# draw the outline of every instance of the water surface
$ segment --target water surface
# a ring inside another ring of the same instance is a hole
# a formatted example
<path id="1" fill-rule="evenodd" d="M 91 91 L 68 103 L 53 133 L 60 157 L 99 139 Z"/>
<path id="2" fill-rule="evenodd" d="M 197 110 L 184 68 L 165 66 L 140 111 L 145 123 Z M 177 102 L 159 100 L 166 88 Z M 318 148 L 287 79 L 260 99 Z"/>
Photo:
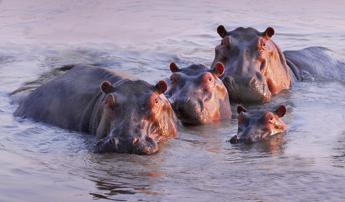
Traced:
<path id="1" fill-rule="evenodd" d="M 173 61 L 182 66 L 193 63 L 202 63 L 209 66 L 212 61 L 215 47 L 220 41 L 215 29 L 220 23 L 231 29 L 241 26 L 251 26 L 263 31 L 269 25 L 276 29 L 275 41 L 284 50 L 297 49 L 316 45 L 330 48 L 341 55 L 345 55 L 345 3 L 341 1 L 265 1 L 258 3 L 251 1 L 158 1 L 105 1 L 95 0 L 73 1 L 69 0 L 51 1 L 36 0 L 32 1 L 2 0 L 0 6 L 0 182 L 0 201 L 91 201 L 95 200 L 132 201 L 344 201 L 345 177 L 345 85 L 338 82 L 314 82 L 296 83 L 292 90 L 284 93 L 265 106 L 251 106 L 255 109 L 287 104 L 288 112 L 284 120 L 289 126 L 286 136 L 278 136 L 267 143 L 251 146 L 231 145 L 227 141 L 237 130 L 236 119 L 216 125 L 181 128 L 180 137 L 163 146 L 158 154 L 149 156 L 118 154 L 97 155 L 90 151 L 95 140 L 93 136 L 68 131 L 41 123 L 18 119 L 11 116 L 17 106 L 10 103 L 8 93 L 20 86 L 23 82 L 32 80 L 41 74 L 61 65 L 77 63 L 97 64 L 113 69 L 126 71 L 152 83 L 169 76 L 168 64 Z"/>

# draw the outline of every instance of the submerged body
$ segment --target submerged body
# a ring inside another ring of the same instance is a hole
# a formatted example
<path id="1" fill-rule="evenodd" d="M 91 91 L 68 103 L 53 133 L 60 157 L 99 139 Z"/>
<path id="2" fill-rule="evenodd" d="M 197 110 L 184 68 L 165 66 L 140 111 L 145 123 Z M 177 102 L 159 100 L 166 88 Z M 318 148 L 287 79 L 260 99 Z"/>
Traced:
<path id="1" fill-rule="evenodd" d="M 185 68 L 179 68 L 175 63 L 171 63 L 170 67 L 172 74 L 169 83 L 169 89 L 166 94 L 170 101 L 177 116 L 183 124 L 194 125 L 205 124 L 212 123 L 231 118 L 231 111 L 228 93 L 226 88 L 220 79 L 224 72 L 224 66 L 219 63 L 215 68 L 215 70 L 211 70 L 205 66 L 200 64 L 200 65 L 193 64 Z"/>
<path id="2" fill-rule="evenodd" d="M 91 66 L 75 66 L 64 74 L 53 79 L 39 87 L 26 97 L 20 104 L 14 115 L 26 118 L 30 118 L 36 121 L 40 121 L 58 126 L 66 129 L 95 134 L 100 140 L 96 149 L 99 152 L 121 152 L 143 154 L 150 154 L 158 151 L 158 143 L 165 140 L 176 136 L 177 132 L 174 114 L 170 104 L 164 95 L 167 86 L 165 82 L 161 80 L 155 87 L 142 80 L 135 80 L 125 75 L 102 68 Z"/>
<path id="3" fill-rule="evenodd" d="M 225 66 L 225 73 L 222 79 L 228 90 L 231 92 L 230 97 L 233 101 L 245 103 L 260 103 L 269 102 L 272 96 L 277 94 L 284 90 L 290 89 L 293 82 L 296 80 L 316 79 L 345 81 L 345 64 L 344 59 L 339 58 L 331 51 L 325 48 L 315 47 L 308 48 L 298 51 L 290 51 L 282 52 L 278 46 L 271 39 L 275 32 L 273 28 L 269 27 L 262 33 L 252 28 L 243 28 L 241 27 L 229 32 L 221 24 L 217 30 L 218 34 L 222 37 L 222 41 L 215 49 L 215 56 L 212 67 L 218 62 L 222 62 Z"/>
<path id="4" fill-rule="evenodd" d="M 345 59 L 334 52 L 326 48 L 322 47 L 311 47 L 300 50 L 288 51 L 283 52 L 289 67 L 294 70 L 294 74 L 298 80 L 319 80 L 328 81 L 330 80 L 344 82 L 345 80 Z"/>

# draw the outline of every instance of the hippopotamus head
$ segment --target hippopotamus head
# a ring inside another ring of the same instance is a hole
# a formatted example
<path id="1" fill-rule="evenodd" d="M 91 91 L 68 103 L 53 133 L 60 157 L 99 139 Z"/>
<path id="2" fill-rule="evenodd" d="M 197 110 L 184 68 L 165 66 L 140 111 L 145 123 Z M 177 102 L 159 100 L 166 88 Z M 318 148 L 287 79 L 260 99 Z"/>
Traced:
<path id="1" fill-rule="evenodd" d="M 220 63 L 216 64 L 213 70 L 211 70 L 203 65 L 199 64 L 199 65 L 194 64 L 185 68 L 179 68 L 175 63 L 171 63 L 170 68 L 172 74 L 169 81 L 170 87 L 166 94 L 170 101 L 177 116 L 181 121 L 182 123 L 190 125 L 205 124 L 231 118 L 231 111 L 228 93 L 225 86 L 219 78 L 224 74 L 224 66 Z"/>
<path id="2" fill-rule="evenodd" d="M 238 114 L 238 134 L 229 139 L 232 144 L 242 142 L 247 144 L 251 144 L 265 139 L 277 134 L 285 132 L 287 127 L 281 118 L 285 115 L 286 111 L 286 107 L 282 105 L 277 108 L 274 112 L 265 112 L 247 113 L 247 110 L 243 106 L 238 106 L 237 110 Z"/>
<path id="3" fill-rule="evenodd" d="M 229 32 L 221 25 L 216 29 L 222 39 L 220 44 L 215 48 L 215 56 L 212 67 L 214 67 L 218 62 L 222 62 L 225 66 L 225 73 L 222 79 L 229 92 L 231 92 L 230 96 L 231 100 L 238 102 L 247 103 L 252 102 L 257 103 L 261 103 L 270 101 L 272 95 L 279 93 L 282 89 L 289 89 L 291 85 L 291 76 L 284 56 L 276 44 L 271 39 L 275 32 L 273 28 L 269 27 L 263 32 L 260 32 L 252 28 L 243 28 L 241 27 Z"/>
<path id="4" fill-rule="evenodd" d="M 176 120 L 173 110 L 169 102 L 163 93 L 167 90 L 167 83 L 164 81 L 160 81 L 154 86 L 151 85 L 144 81 L 122 80 L 113 84 L 108 81 L 104 81 L 101 85 L 101 90 L 104 96 L 100 104 L 102 105 L 101 109 L 99 125 L 97 131 L 97 136 L 102 139 L 97 145 L 96 152 L 115 152 L 124 153 L 151 154 L 158 151 L 158 143 L 172 137 L 176 137 L 177 131 L 175 122 Z"/>

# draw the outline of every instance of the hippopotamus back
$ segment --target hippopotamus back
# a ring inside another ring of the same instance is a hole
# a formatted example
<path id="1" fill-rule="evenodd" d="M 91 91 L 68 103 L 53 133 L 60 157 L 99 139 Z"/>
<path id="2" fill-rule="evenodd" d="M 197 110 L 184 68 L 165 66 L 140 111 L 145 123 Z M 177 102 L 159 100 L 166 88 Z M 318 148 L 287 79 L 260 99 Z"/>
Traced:
<path id="1" fill-rule="evenodd" d="M 122 73 L 111 71 L 104 68 L 96 68 L 92 66 L 85 66 L 77 65 L 64 74 L 39 87 L 28 96 L 18 108 L 15 112 L 15 116 L 29 117 L 36 121 L 40 121 L 59 126 L 66 129 L 89 132 L 89 118 L 98 99 L 102 94 L 99 87 L 102 81 L 107 80 L 113 83 L 115 83 L 123 79 L 129 78 L 131 77 Z"/>

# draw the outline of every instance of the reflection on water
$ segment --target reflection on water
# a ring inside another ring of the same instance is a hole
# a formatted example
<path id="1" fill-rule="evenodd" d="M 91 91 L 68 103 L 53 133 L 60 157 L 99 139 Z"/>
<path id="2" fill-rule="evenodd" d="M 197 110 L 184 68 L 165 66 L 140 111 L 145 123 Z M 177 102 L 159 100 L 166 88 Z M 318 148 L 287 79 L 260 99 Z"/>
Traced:
<path id="1" fill-rule="evenodd" d="M 336 145 L 335 143 L 334 150 L 335 154 L 333 156 L 333 166 L 343 168 L 345 168 L 345 149 L 344 151 L 345 145 L 345 132 L 344 130 L 340 136 L 339 134 L 339 140 L 338 138 Z"/>
<path id="2" fill-rule="evenodd" d="M 286 104 L 288 111 L 284 119 L 288 126 L 288 132 L 274 137 L 262 143 L 251 145 L 232 145 L 228 141 L 237 131 L 236 112 L 231 121 L 219 124 L 196 127 L 181 127 L 180 137 L 163 145 L 159 154 L 148 156 L 121 154 L 102 155 L 91 153 L 95 140 L 93 136 L 68 131 L 40 123 L 19 119 L 11 116 L 17 106 L 10 104 L 8 93 L 17 88 L 23 83 L 32 80 L 55 67 L 78 63 L 93 64 L 127 72 L 152 83 L 169 75 L 168 63 L 174 61 L 183 66 L 193 63 L 202 63 L 209 66 L 212 61 L 215 45 L 220 42 L 215 30 L 218 24 L 225 24 L 230 29 L 240 26 L 253 26 L 261 30 L 272 24 L 276 29 L 275 41 L 284 49 L 295 49 L 320 44 L 345 55 L 345 45 L 338 42 L 344 40 L 345 32 L 345 4 L 341 1 L 278 1 L 268 0 L 255 5 L 250 1 L 201 1 L 197 4 L 193 1 L 88 1 L 30 1 L 2 0 L 0 4 L 0 122 L 0 185 L 0 201 L 47 201 L 53 199 L 57 201 L 80 201 L 103 200 L 126 201 L 344 201 L 345 175 L 345 97 L 344 84 L 333 82 L 314 82 L 296 83 L 291 91 L 284 92 L 270 103 L 260 106 L 247 106 L 251 110 L 270 110 L 280 104 Z"/>

